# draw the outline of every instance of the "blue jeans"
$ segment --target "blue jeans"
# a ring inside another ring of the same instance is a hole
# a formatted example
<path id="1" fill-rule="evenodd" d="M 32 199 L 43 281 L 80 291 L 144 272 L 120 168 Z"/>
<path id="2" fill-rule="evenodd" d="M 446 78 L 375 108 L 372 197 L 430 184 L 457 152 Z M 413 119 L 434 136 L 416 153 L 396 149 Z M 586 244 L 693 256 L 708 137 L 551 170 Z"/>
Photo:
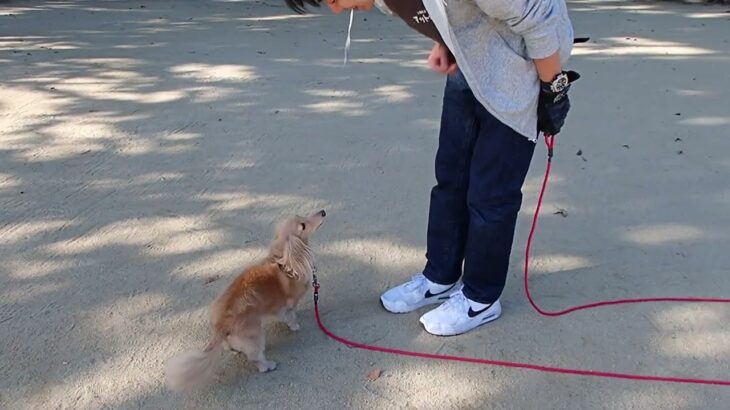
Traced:
<path id="1" fill-rule="evenodd" d="M 445 87 L 438 149 L 435 164 L 436 184 L 431 193 L 427 239 L 427 263 L 423 273 L 431 281 L 440 284 L 453 284 L 462 276 L 465 297 L 481 303 L 492 303 L 499 298 L 505 285 L 518 212 L 522 201 L 522 188 L 536 145 L 496 119 L 477 101 L 461 73 L 449 76 Z"/>

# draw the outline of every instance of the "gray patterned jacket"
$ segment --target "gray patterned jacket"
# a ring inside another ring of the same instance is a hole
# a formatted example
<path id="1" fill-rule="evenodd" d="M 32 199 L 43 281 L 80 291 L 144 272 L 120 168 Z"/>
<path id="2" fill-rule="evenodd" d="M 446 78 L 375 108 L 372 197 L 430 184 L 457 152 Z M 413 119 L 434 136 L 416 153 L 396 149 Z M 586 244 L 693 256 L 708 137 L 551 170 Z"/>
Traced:
<path id="1" fill-rule="evenodd" d="M 475 96 L 488 111 L 503 123 L 533 141 L 538 137 L 537 124 L 537 104 L 539 92 L 539 80 L 533 59 L 546 58 L 558 50 L 564 67 L 573 48 L 573 29 L 569 18 L 565 0 L 443 0 L 450 31 L 453 53 L 462 72 Z"/>

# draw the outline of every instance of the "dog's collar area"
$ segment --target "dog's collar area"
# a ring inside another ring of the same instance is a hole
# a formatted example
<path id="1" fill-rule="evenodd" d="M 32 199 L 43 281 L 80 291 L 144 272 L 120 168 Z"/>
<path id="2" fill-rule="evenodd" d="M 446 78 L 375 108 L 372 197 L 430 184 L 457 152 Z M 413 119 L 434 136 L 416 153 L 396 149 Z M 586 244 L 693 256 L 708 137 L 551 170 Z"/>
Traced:
<path id="1" fill-rule="evenodd" d="M 278 266 L 280 270 L 287 274 L 287 275 L 292 276 L 293 272 L 293 269 L 290 267 L 280 263 L 277 263 Z"/>
<path id="2" fill-rule="evenodd" d="M 277 262 L 277 264 L 280 270 L 285 273 L 291 278 L 297 278 L 301 275 L 296 274 L 292 268 L 283 264 Z M 313 280 L 317 281 L 316 280 L 316 273 L 318 272 L 317 268 L 313 263 L 312 266 L 312 270 Z"/>
<path id="3" fill-rule="evenodd" d="M 280 263 L 277 263 L 278 266 L 280 270 L 286 274 L 289 278 L 294 279 L 298 279 L 299 275 L 290 267 Z"/>

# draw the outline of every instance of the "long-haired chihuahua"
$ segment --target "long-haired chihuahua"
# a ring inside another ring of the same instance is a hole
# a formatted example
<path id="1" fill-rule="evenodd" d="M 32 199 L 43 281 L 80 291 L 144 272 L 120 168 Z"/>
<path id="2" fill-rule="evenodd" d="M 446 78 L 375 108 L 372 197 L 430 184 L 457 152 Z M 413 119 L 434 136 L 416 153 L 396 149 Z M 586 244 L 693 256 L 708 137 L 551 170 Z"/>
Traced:
<path id="1" fill-rule="evenodd" d="M 211 376 L 217 367 L 223 349 L 245 354 L 248 360 L 257 366 L 260 373 L 276 369 L 276 363 L 265 358 L 265 344 L 264 319 L 272 316 L 287 324 L 293 332 L 299 329 L 295 311 L 296 305 L 309 288 L 314 270 L 312 253 L 309 244 L 310 236 L 323 224 L 326 212 L 322 210 L 307 217 L 290 217 L 277 224 L 267 257 L 258 263 L 244 270 L 212 304 L 210 319 L 212 337 L 202 352 L 187 352 L 172 358 L 166 363 L 166 377 L 168 386 L 175 390 L 182 390 L 199 383 Z"/>

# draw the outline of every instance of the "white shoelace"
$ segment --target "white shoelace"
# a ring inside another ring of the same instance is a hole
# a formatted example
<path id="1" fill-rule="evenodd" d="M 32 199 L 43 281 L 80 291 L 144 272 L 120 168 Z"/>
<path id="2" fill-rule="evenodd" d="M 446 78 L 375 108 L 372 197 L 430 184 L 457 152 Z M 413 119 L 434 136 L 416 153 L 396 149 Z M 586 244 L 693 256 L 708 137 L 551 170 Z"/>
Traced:
<path id="1" fill-rule="evenodd" d="M 442 305 L 445 309 L 459 313 L 463 312 L 469 308 L 468 302 L 462 291 L 458 290 L 452 294 L 448 300 Z"/>
<path id="2" fill-rule="evenodd" d="M 410 291 L 423 287 L 426 283 L 426 279 L 424 275 L 422 274 L 417 274 L 413 276 L 412 276 L 409 282 L 406 284 L 405 289 L 409 291 Z"/>

